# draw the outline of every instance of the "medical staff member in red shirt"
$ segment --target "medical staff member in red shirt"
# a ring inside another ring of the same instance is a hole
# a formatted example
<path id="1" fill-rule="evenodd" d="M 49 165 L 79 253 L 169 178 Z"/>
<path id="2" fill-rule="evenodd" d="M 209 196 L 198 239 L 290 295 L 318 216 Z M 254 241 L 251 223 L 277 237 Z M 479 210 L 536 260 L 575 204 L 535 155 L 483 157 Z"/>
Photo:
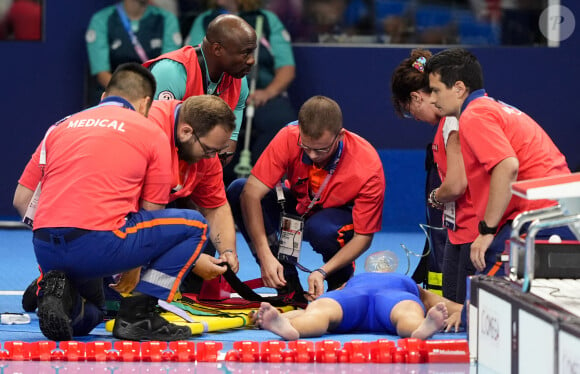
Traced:
<path id="1" fill-rule="evenodd" d="M 184 101 L 176 100 L 155 100 L 147 116 L 161 128 L 169 140 L 171 151 L 171 167 L 172 181 L 169 201 L 176 207 L 195 209 L 202 213 L 211 229 L 210 241 L 203 251 L 213 257 L 217 249 L 221 260 L 228 262 L 233 271 L 237 272 L 239 268 L 236 246 L 236 232 L 232 214 L 226 195 L 222 172 L 222 164 L 217 156 L 219 152 L 228 146 L 228 141 L 235 127 L 235 117 L 231 108 L 219 97 L 211 95 L 191 96 Z M 192 271 L 183 281 L 181 287 L 182 292 L 198 293 L 202 282 Z"/>
<path id="2" fill-rule="evenodd" d="M 171 155 L 167 138 L 161 129 L 146 118 L 155 88 L 155 80 L 148 70 L 136 63 L 120 65 L 113 75 L 99 105 L 65 118 L 49 129 L 21 176 L 14 197 L 14 205 L 29 223 L 33 221 L 33 242 L 36 256 L 42 275 L 39 284 L 38 313 L 40 329 L 47 338 L 58 341 L 71 340 L 74 335 L 87 335 L 103 318 L 102 277 L 114 274 L 123 274 L 115 289 L 121 292 L 133 292 L 132 296 L 123 298 L 113 332 L 115 338 L 129 340 L 182 340 L 191 337 L 190 328 L 171 324 L 157 313 L 158 298 L 171 303 L 182 279 L 193 266 L 199 274 L 209 279 L 225 272 L 225 267 L 216 265 L 219 260 L 201 253 L 209 233 L 207 223 L 200 213 L 191 210 L 163 209 L 168 200 L 171 183 Z"/>
<path id="3" fill-rule="evenodd" d="M 471 260 L 478 272 L 490 275 L 505 275 L 504 268 L 498 260 L 498 255 L 504 251 L 505 242 L 511 234 L 511 221 L 519 214 L 525 211 L 553 206 L 557 202 L 546 200 L 525 200 L 511 194 L 510 185 L 516 181 L 571 173 L 564 156 L 543 129 L 530 117 L 518 109 L 488 96 L 483 86 L 483 73 L 477 58 L 467 50 L 460 47 L 438 52 L 427 61 L 425 71 L 429 76 L 432 102 L 447 116 L 456 116 L 459 120 L 459 135 L 468 184 L 477 217 L 479 234 L 471 246 Z M 554 233 L 564 239 L 575 239 L 567 227 L 539 231 L 537 239 L 547 239 Z"/>
<path id="4" fill-rule="evenodd" d="M 237 225 L 249 244 L 261 267 L 261 275 L 266 286 L 279 289 L 289 287 L 288 292 L 302 293 L 295 265 L 300 262 L 298 254 L 302 238 L 310 243 L 314 250 L 322 255 L 324 263 L 322 267 L 311 272 L 308 278 L 308 295 L 312 300 L 324 293 L 324 280 L 326 279 L 329 290 L 338 289 L 354 274 L 353 261 L 371 246 L 374 233 L 381 229 L 385 182 L 382 164 L 376 151 L 368 141 L 342 127 L 342 113 L 338 104 L 328 97 L 315 96 L 303 103 L 298 116 L 298 121 L 283 128 L 270 143 L 253 168 L 249 179 L 237 179 L 228 188 L 227 193 Z"/>
<path id="5" fill-rule="evenodd" d="M 458 120 L 454 117 L 443 117 L 439 109 L 430 102 L 429 77 L 424 71 L 425 65 L 432 54 L 429 50 L 415 49 L 408 58 L 404 59 L 394 71 L 392 77 L 392 89 L 394 106 L 397 113 L 406 118 L 411 118 L 437 126 L 432 145 L 433 158 L 442 182 L 440 186 L 430 192 L 429 202 L 432 206 L 443 211 L 443 224 L 447 231 L 447 240 L 443 254 L 442 285 L 444 298 L 463 304 L 466 294 L 466 278 L 476 272 L 470 258 L 471 244 L 478 235 L 477 227 L 478 223 L 471 199 L 461 152 L 458 129 Z"/>
<path id="6" fill-rule="evenodd" d="M 255 62 L 254 51 L 257 47 L 256 34 L 253 28 L 239 16 L 227 14 L 216 17 L 208 26 L 206 35 L 199 47 L 186 46 L 175 51 L 166 53 L 143 64 L 151 70 L 157 81 L 158 85 L 155 95 L 155 99 L 164 100 L 184 100 L 190 96 L 208 94 L 219 96 L 227 102 L 234 111 L 236 118 L 236 128 L 232 134 L 227 152 L 235 152 L 244 110 L 249 92 L 246 76 L 250 71 Z"/>

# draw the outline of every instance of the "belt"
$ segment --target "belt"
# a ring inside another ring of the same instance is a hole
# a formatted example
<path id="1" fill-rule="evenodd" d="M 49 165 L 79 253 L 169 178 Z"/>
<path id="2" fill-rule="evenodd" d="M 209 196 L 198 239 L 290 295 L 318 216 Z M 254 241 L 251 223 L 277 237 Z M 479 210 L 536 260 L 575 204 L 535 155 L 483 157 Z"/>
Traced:
<path id="1" fill-rule="evenodd" d="M 65 244 L 69 243 L 78 238 L 93 231 L 83 229 L 73 228 L 65 234 L 54 234 L 49 232 L 50 229 L 39 229 L 34 231 L 33 235 L 35 239 L 47 242 L 54 244 Z"/>

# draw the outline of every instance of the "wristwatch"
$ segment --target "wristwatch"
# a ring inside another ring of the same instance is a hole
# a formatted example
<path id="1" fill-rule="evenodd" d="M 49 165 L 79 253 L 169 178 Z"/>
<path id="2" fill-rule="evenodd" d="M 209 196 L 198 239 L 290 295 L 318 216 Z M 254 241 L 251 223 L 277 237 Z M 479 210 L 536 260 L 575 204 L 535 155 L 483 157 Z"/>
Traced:
<path id="1" fill-rule="evenodd" d="M 490 234 L 495 235 L 497 231 L 498 227 L 497 226 L 493 227 L 489 227 L 484 220 L 483 220 L 479 222 L 478 226 L 478 230 L 481 235 L 486 235 Z"/>

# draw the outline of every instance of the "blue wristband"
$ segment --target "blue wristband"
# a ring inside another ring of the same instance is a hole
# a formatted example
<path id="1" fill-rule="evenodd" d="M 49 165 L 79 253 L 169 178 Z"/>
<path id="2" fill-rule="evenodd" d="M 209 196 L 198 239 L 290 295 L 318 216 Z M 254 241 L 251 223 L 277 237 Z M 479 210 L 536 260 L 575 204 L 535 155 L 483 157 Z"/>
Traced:
<path id="1" fill-rule="evenodd" d="M 316 271 L 322 274 L 324 279 L 326 279 L 327 275 L 327 273 L 321 268 L 319 268 L 313 271 Z"/>

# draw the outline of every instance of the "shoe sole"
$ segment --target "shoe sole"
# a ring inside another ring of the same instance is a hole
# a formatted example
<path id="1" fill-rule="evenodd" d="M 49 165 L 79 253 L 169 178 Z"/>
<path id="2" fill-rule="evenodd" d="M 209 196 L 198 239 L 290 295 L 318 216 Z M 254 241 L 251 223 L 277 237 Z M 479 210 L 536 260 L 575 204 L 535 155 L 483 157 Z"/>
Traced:
<path id="1" fill-rule="evenodd" d="M 37 313 L 39 320 L 39 325 L 42 332 L 47 338 L 56 341 L 67 341 L 72 340 L 73 334 L 71 323 L 73 322 L 71 320 L 67 315 L 63 308 L 61 300 L 55 296 L 45 295 L 39 305 Z"/>

